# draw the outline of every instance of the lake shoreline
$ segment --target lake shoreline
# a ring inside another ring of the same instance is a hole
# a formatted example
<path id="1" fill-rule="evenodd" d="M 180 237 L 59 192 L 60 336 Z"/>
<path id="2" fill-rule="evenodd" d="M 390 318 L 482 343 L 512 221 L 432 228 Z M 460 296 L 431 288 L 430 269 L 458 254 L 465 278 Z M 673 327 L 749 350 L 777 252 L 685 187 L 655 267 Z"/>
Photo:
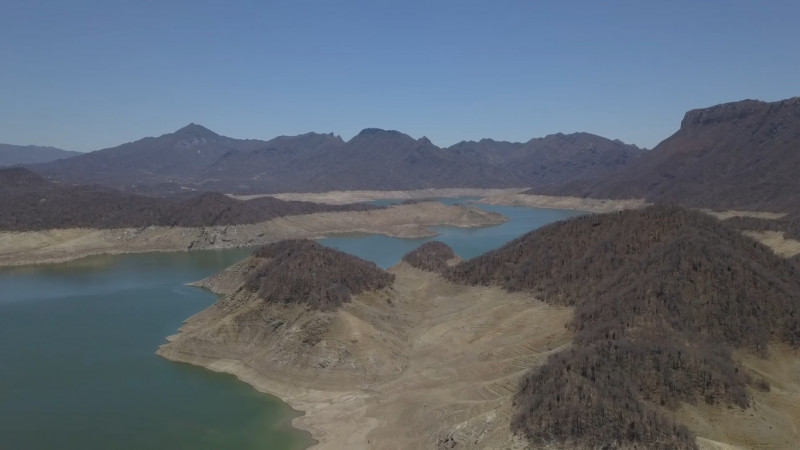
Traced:
<path id="1" fill-rule="evenodd" d="M 331 212 L 283 217 L 264 222 L 253 224 L 193 228 L 150 227 L 102 230 L 92 229 L 71 229 L 16 232 L 0 232 L 0 267 L 65 262 L 88 256 L 154 252 L 165 252 L 250 247 L 287 239 L 318 239 L 333 235 L 348 233 L 382 234 L 390 237 L 415 238 L 436 236 L 431 226 L 481 227 L 501 224 L 507 220 L 502 215 L 464 206 L 449 206 L 434 201 L 403 205 L 395 205 L 385 209 L 365 211 Z"/>
<path id="2" fill-rule="evenodd" d="M 479 214 L 467 217 L 451 208 L 467 208 L 460 205 L 446 207 L 434 201 L 391 205 L 386 210 L 321 213 L 282 217 L 254 224 L 201 227 L 167 227 L 153 226 L 141 228 L 103 229 L 57 229 L 34 231 L 0 231 L 0 267 L 61 263 L 95 255 L 115 255 L 137 253 L 182 251 L 250 247 L 285 239 L 302 238 L 315 239 L 351 233 L 378 234 L 393 237 L 415 239 L 435 236 L 432 226 L 479 227 L 502 224 L 504 219 L 497 217 L 478 217 L 487 213 L 476 208 Z M 404 191 L 334 191 L 319 193 L 297 193 L 265 194 L 231 197 L 243 199 L 270 196 L 284 200 L 296 200 L 330 204 L 341 204 L 380 200 L 424 200 L 439 197 L 451 198 L 476 197 L 469 203 L 567 210 L 599 213 L 647 206 L 642 199 L 619 200 L 533 195 L 521 193 L 528 188 L 436 188 Z"/>
<path id="3" fill-rule="evenodd" d="M 548 305 L 523 293 L 508 293 L 497 287 L 471 287 L 452 284 L 437 275 L 415 269 L 402 262 L 388 270 L 397 276 L 393 288 L 387 292 L 363 293 L 334 314 L 334 323 L 350 324 L 349 333 L 335 325 L 336 332 L 326 336 L 328 348 L 345 348 L 348 354 L 358 355 L 360 346 L 375 352 L 376 362 L 338 368 L 335 364 L 328 369 L 293 363 L 294 357 L 270 346 L 255 346 L 237 339 L 221 342 L 212 329 L 228 312 L 212 307 L 189 318 L 177 334 L 169 337 L 156 353 L 167 360 L 195 365 L 216 372 L 232 374 L 258 391 L 277 397 L 305 415 L 291 419 L 292 427 L 310 432 L 316 443 L 310 448 L 322 450 L 341 450 L 366 447 L 388 449 L 427 448 L 450 436 L 467 448 L 524 448 L 522 440 L 512 435 L 507 425 L 512 414 L 512 397 L 522 366 L 544 362 L 548 356 L 569 343 L 571 333 L 565 326 L 572 313 L 571 308 Z M 372 324 L 380 331 L 367 334 L 362 322 L 364 313 L 375 312 L 382 318 Z M 397 368 L 373 378 L 369 368 L 373 365 Z M 403 344 L 389 352 L 379 350 L 385 339 Z M 200 283 L 224 295 L 228 288 L 224 282 L 219 289 Z M 463 403 L 453 398 L 460 398 L 470 406 L 466 414 Z M 362 379 L 360 374 L 365 370 L 371 374 Z M 237 277 L 234 272 L 223 277 Z"/>

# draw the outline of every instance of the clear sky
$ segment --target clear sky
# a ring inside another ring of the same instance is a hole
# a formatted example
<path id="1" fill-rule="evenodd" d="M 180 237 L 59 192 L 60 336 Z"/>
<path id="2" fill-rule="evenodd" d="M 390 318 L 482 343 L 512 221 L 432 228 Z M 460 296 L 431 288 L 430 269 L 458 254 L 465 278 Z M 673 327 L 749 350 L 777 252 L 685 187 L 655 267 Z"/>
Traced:
<path id="1" fill-rule="evenodd" d="M 749 98 L 771 101 L 800 95 L 800 1 L 765 0 L 563 1 L 507 0 L 395 0 L 174 1 L 168 0 L 80 1 L 1 0 L 0 9 L 0 143 L 53 145 L 70 150 L 94 150 L 173 131 L 193 121 L 231 137 L 263 139 L 312 131 L 332 132 L 348 139 L 366 127 L 394 129 L 447 146 L 466 139 L 492 138 L 519 142 L 557 132 L 587 131 L 649 148 L 676 131 L 686 110 Z"/>

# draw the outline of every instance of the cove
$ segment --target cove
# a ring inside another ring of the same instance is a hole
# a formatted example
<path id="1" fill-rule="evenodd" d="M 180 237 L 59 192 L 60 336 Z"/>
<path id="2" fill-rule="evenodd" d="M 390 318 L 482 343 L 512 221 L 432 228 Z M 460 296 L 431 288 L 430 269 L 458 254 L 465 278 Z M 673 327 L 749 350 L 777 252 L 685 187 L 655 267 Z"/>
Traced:
<path id="1" fill-rule="evenodd" d="M 319 241 L 324 245 L 353 254 L 361 258 L 374 262 L 382 268 L 388 268 L 400 261 L 402 256 L 425 242 L 432 240 L 442 241 L 450 246 L 460 258 L 469 259 L 501 246 L 517 237 L 547 224 L 585 213 L 581 211 L 477 204 L 481 209 L 497 212 L 507 217 L 507 222 L 497 226 L 476 228 L 432 227 L 439 235 L 431 238 L 411 239 L 394 238 L 381 235 L 372 235 L 356 234 L 333 236 Z M 436 199 L 452 204 L 457 202 L 453 199 Z"/>
<path id="2" fill-rule="evenodd" d="M 164 360 L 153 354 L 165 337 L 175 333 L 185 319 L 217 301 L 213 294 L 184 284 L 204 278 L 245 257 L 250 249 L 142 254 L 90 257 L 65 263 L 0 269 L 0 449 L 219 449 L 223 448 L 285 450 L 305 448 L 313 442 L 307 433 L 292 429 L 287 423 L 296 413 L 279 399 L 260 393 L 231 376 Z M 464 259 L 475 256 L 542 225 L 581 213 L 574 211 L 481 205 L 479 207 L 505 214 L 510 220 L 500 226 L 470 229 L 439 227 L 437 239 L 447 243 Z M 321 243 L 350 252 L 386 268 L 397 263 L 403 255 L 428 239 L 402 239 L 365 235 L 329 237 Z"/>

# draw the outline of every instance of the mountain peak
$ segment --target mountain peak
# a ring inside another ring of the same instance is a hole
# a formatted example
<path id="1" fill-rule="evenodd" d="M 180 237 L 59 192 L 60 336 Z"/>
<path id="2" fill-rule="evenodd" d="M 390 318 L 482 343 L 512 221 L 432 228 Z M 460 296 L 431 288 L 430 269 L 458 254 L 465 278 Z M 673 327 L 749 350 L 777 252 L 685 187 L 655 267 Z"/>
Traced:
<path id="1" fill-rule="evenodd" d="M 413 143 L 417 143 L 417 140 L 404 133 L 394 130 L 387 130 L 376 128 L 366 128 L 350 140 L 349 143 L 360 145 L 376 146 L 399 145 L 410 145 Z"/>
<path id="2" fill-rule="evenodd" d="M 181 128 L 172 134 L 185 135 L 190 135 L 210 137 L 218 137 L 218 135 L 204 126 L 193 123 L 191 123 Z"/>
<path id="3" fill-rule="evenodd" d="M 377 128 L 365 128 L 355 137 L 361 137 L 379 135 L 391 135 L 400 136 L 405 135 L 399 131 L 393 130 L 388 130 Z"/>

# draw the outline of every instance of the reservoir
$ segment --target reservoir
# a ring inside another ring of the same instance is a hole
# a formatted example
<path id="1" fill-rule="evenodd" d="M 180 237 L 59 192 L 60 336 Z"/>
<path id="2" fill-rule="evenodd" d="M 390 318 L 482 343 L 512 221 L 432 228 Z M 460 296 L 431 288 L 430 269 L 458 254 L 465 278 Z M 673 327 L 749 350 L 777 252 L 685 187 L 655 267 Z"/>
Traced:
<path id="1" fill-rule="evenodd" d="M 161 359 L 154 354 L 166 336 L 176 333 L 182 321 L 217 301 L 212 293 L 185 284 L 210 275 L 248 255 L 249 249 L 143 254 L 90 257 L 66 263 L 0 269 L 0 449 L 220 449 L 224 448 L 278 450 L 303 449 L 312 443 L 308 434 L 292 429 L 287 422 L 297 414 L 279 399 L 260 393 L 231 376 Z M 502 213 L 511 220 L 496 227 L 468 229 L 441 227 L 437 239 L 449 244 L 460 257 L 469 258 L 496 247 L 532 229 L 580 213 L 573 211 L 482 205 L 484 209 Z M 399 239 L 373 235 L 327 237 L 322 243 L 372 261 L 385 268 L 397 263 L 403 255 L 428 239 Z"/>

